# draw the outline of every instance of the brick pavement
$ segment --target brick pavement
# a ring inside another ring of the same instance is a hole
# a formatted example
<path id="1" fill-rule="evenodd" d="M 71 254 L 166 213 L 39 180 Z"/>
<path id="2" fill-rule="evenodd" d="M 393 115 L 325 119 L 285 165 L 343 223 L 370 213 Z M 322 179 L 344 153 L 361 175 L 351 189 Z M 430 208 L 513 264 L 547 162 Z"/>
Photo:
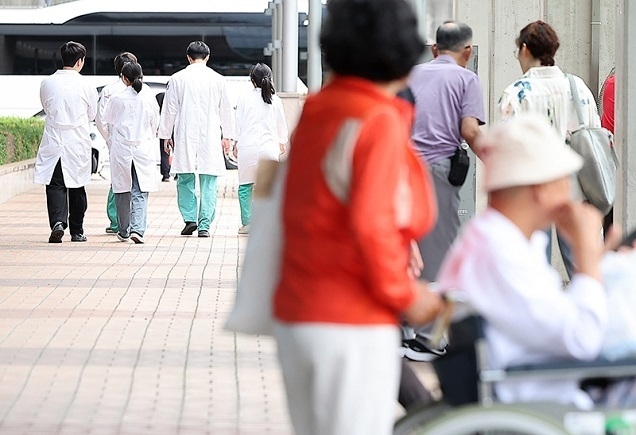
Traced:
<path id="1" fill-rule="evenodd" d="M 291 433 L 273 342 L 268 338 L 236 336 L 223 330 L 224 321 L 233 303 L 240 252 L 246 238 L 236 236 L 239 225 L 236 170 L 219 183 L 218 213 L 209 239 L 179 236 L 183 224 L 177 208 L 174 182 L 161 184 L 161 192 L 150 193 L 146 245 L 123 244 L 104 232 L 107 222 L 104 210 L 108 182 L 95 177 L 88 188 L 89 204 L 85 225 L 88 243 L 71 243 L 68 231 L 61 245 L 47 244 L 49 234 L 43 186 L 39 186 L 0 205 L 0 383 L 0 434 L 62 433 L 183 434 L 286 434 Z"/>
<path id="2" fill-rule="evenodd" d="M 219 182 L 218 212 L 209 239 L 179 236 L 183 224 L 176 205 L 175 182 L 160 183 L 161 191 L 150 194 L 146 245 L 125 244 L 104 232 L 107 222 L 105 211 L 108 182 L 95 177 L 88 188 L 89 206 L 85 221 L 86 243 L 71 243 L 67 232 L 61 245 L 47 243 L 49 234 L 43 185 L 36 187 L 0 205 L 0 398 L 0 434 L 235 434 L 291 434 L 283 387 L 272 339 L 231 334 L 222 328 L 232 306 L 236 286 L 238 265 L 247 238 L 238 236 L 239 216 L 236 170 Z M 426 383 L 434 382 L 425 364 L 413 365 Z M 402 411 L 396 406 L 396 417 Z"/>

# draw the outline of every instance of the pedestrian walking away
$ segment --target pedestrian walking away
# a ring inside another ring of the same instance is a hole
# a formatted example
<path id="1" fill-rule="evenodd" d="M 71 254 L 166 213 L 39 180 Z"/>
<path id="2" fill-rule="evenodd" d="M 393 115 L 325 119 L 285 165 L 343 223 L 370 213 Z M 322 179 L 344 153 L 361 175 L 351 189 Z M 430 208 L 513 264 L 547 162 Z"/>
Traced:
<path id="1" fill-rule="evenodd" d="M 40 92 L 40 98 L 46 117 L 43 136 L 37 153 L 34 172 L 34 183 L 46 185 L 47 208 L 51 232 L 48 243 L 62 243 L 64 231 L 68 226 L 72 242 L 83 242 L 87 240 L 84 234 L 83 222 L 87 206 L 85 187 L 90 182 L 92 157 L 89 123 L 96 117 L 98 92 L 80 73 L 84 65 L 86 54 L 86 48 L 80 43 L 69 41 L 61 46 L 60 51 L 64 67 L 42 81 Z"/>
<path id="2" fill-rule="evenodd" d="M 126 241 L 130 238 L 137 244 L 144 243 L 144 236 L 146 229 L 148 192 L 158 190 L 155 169 L 156 134 L 159 120 L 159 108 L 155 98 L 149 92 L 142 92 L 142 68 L 137 62 L 128 62 L 122 68 L 122 79 L 127 88 L 122 92 L 112 96 L 106 107 L 103 120 L 106 125 L 111 145 L 110 162 L 112 186 L 115 196 L 119 230 L 117 234 L 119 241 Z"/>
<path id="3" fill-rule="evenodd" d="M 438 205 L 439 218 L 433 230 L 418 243 L 424 263 L 422 278 L 431 281 L 436 279 L 439 268 L 444 257 L 457 235 L 460 225 L 459 214 L 461 184 L 449 181 L 452 168 L 451 161 L 464 139 L 479 157 L 479 151 L 475 147 L 475 142 L 480 133 L 479 126 L 485 124 L 485 116 L 482 87 L 478 77 L 475 73 L 466 68 L 472 53 L 472 30 L 468 25 L 448 20 L 438 28 L 436 34 L 436 42 L 432 48 L 434 57 L 432 61 L 418 65 L 412 71 L 409 80 L 409 86 L 415 97 L 415 121 L 412 138 L 417 155 L 430 166 Z"/>
<path id="4" fill-rule="evenodd" d="M 535 113 L 547 119 L 566 144 L 569 133 L 578 129 L 582 123 L 589 127 L 600 127 L 601 124 L 593 94 L 581 78 L 573 76 L 575 86 L 580 98 L 579 104 L 583 107 L 581 122 L 579 121 L 568 77 L 555 63 L 555 56 L 560 44 L 557 34 L 549 24 L 539 20 L 529 24 L 521 30 L 516 40 L 517 49 L 515 53 L 523 73 L 522 77 L 514 81 L 503 92 L 499 105 L 501 119 L 506 120 L 525 112 Z M 576 268 L 570 246 L 557 231 L 557 240 L 568 276 L 572 277 Z M 580 201 L 584 199 L 576 174 L 572 176 L 572 195 Z M 546 251 L 547 259 L 551 262 L 552 252 L 551 236 Z M 547 233 L 551 234 L 550 228 Z"/>
<path id="5" fill-rule="evenodd" d="M 162 176 L 162 182 L 169 182 L 170 180 L 171 164 L 172 160 L 171 149 L 166 146 L 166 140 L 162 139 L 159 139 L 160 166 L 160 172 Z M 157 104 L 158 102 L 160 113 L 162 108 L 165 95 L 165 92 L 161 92 L 156 95 Z"/>
<path id="6" fill-rule="evenodd" d="M 96 126 L 106 141 L 107 146 L 110 151 L 110 138 L 111 136 L 107 130 L 108 126 L 103 122 L 103 117 L 106 106 L 111 96 L 124 91 L 128 87 L 124 84 L 121 72 L 122 68 L 125 63 L 132 62 L 137 62 L 137 57 L 133 54 L 129 52 L 121 52 L 114 59 L 114 66 L 119 78 L 117 81 L 103 87 L 100 93 L 98 104 L 98 109 L 96 119 Z M 106 233 L 115 234 L 118 232 L 117 219 L 117 212 L 113 190 L 111 185 L 108 195 L 106 208 L 109 224 L 106 228 Z"/>
<path id="7" fill-rule="evenodd" d="M 196 41 L 189 44 L 186 53 L 189 64 L 186 68 L 174 74 L 169 81 L 162 108 L 159 132 L 159 138 L 164 139 L 166 151 L 173 152 L 172 171 L 177 175 L 177 203 L 185 224 L 181 235 L 192 235 L 196 229 L 199 237 L 209 237 L 210 226 L 215 217 L 217 188 L 217 177 L 225 175 L 226 170 L 225 165 L 224 152 L 229 152 L 231 139 L 235 139 L 233 129 L 233 110 L 229 102 L 225 78 L 207 66 L 210 55 L 209 47 L 204 42 Z M 196 197 L 196 176 L 198 172 L 200 199 Z M 174 131 L 174 142 L 171 138 Z"/>
<path id="8" fill-rule="evenodd" d="M 239 98 L 236 111 L 236 131 L 237 141 L 234 148 L 235 156 L 238 157 L 239 187 L 238 192 L 242 226 L 239 230 L 239 234 L 248 234 L 251 214 L 252 192 L 256 176 L 259 160 L 270 160 L 279 161 L 280 156 L 285 152 L 285 145 L 288 140 L 288 131 L 281 100 L 275 93 L 271 69 L 267 65 L 259 63 L 251 69 L 250 76 L 254 89 Z"/>

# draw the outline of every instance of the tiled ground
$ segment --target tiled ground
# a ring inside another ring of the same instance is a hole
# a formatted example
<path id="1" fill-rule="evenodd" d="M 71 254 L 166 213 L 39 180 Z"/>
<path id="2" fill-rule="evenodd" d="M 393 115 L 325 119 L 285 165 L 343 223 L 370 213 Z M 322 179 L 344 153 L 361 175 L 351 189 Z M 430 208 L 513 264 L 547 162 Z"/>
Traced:
<path id="1" fill-rule="evenodd" d="M 0 434 L 115 434 L 268 434 L 283 435 L 291 433 L 282 384 L 272 339 L 230 334 L 222 329 L 233 302 L 240 254 L 247 238 L 236 236 L 239 225 L 236 170 L 219 183 L 218 215 L 213 224 L 211 239 L 179 236 L 183 224 L 177 209 L 174 182 L 160 183 L 161 191 L 150 195 L 149 224 L 145 245 L 124 244 L 104 232 L 107 222 L 104 209 L 109 182 L 95 177 L 88 188 L 89 204 L 85 225 L 88 243 L 71 243 L 68 233 L 61 245 L 49 245 L 44 188 L 40 185 L 0 206 Z M 426 366 L 417 363 L 416 369 L 426 379 Z"/>
<path id="2" fill-rule="evenodd" d="M 290 429 L 272 340 L 235 335 L 222 329 L 233 300 L 240 249 L 246 238 L 236 236 L 239 223 L 235 170 L 220 184 L 218 211 L 209 240 L 178 235 L 183 225 L 176 204 L 174 182 L 161 184 L 161 191 L 150 195 L 149 224 L 145 245 L 124 244 L 104 232 L 107 222 L 104 212 L 108 183 L 96 177 L 88 188 L 89 206 L 85 224 L 88 243 L 71 243 L 67 234 L 62 245 L 49 245 L 44 190 L 40 185 L 0 206 L 0 395 L 0 433 L 141 433 L 288 434 Z"/>

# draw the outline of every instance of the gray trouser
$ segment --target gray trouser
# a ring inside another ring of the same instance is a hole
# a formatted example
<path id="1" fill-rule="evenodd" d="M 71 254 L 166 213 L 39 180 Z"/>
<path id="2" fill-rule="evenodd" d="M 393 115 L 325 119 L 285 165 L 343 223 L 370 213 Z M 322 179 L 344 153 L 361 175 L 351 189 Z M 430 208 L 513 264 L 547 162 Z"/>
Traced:
<path id="1" fill-rule="evenodd" d="M 132 186 L 130 192 L 119 193 L 115 193 L 115 200 L 117 211 L 118 226 L 120 235 L 124 237 L 129 237 L 131 232 L 133 232 L 143 236 L 146 230 L 147 210 L 148 192 L 141 192 L 136 172 L 133 164 L 131 169 L 132 177 Z"/>
<path id="2" fill-rule="evenodd" d="M 432 231 L 425 237 L 417 242 L 425 265 L 420 278 L 430 281 L 435 281 L 444 257 L 458 234 L 460 223 L 458 212 L 460 205 L 460 187 L 451 185 L 448 180 L 448 176 L 450 169 L 450 159 L 444 159 L 430 165 L 430 171 L 434 185 L 438 208 L 438 219 Z"/>

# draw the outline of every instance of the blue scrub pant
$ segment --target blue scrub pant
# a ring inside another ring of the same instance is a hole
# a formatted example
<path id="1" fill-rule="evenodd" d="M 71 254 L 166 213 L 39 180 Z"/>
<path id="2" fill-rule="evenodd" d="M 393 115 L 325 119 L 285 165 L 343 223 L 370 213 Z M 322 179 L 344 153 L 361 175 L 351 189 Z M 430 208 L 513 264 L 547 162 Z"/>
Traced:
<path id="1" fill-rule="evenodd" d="M 254 183 L 250 183 L 248 184 L 243 184 L 239 185 L 238 192 L 238 196 L 241 214 L 241 221 L 242 225 L 249 225 L 251 220 L 252 198 L 253 189 Z"/>
<path id="2" fill-rule="evenodd" d="M 217 194 L 217 176 L 205 174 L 199 174 L 200 194 L 200 201 L 197 200 L 196 191 L 196 177 L 194 173 L 179 173 L 177 180 L 177 196 L 178 206 L 185 223 L 195 222 L 199 231 L 204 230 L 209 230 L 212 221 L 214 220 L 215 214 Z"/>
<path id="3" fill-rule="evenodd" d="M 115 196 L 112 189 L 112 184 L 108 193 L 107 206 L 107 210 L 106 208 L 108 218 L 110 223 L 109 224 L 109 228 L 116 232 L 118 231 L 117 210 L 116 205 Z"/>

